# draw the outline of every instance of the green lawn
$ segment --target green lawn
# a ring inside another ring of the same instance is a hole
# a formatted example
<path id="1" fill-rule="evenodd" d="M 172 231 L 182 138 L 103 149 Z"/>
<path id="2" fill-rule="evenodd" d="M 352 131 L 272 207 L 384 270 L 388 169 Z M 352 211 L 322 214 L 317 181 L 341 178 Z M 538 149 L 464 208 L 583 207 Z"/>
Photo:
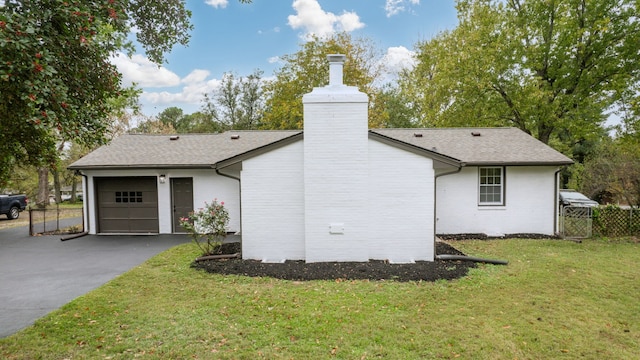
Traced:
<path id="1" fill-rule="evenodd" d="M 198 253 L 193 245 L 183 245 L 163 253 L 96 290 L 66 305 L 20 333 L 0 341 L 0 358 L 17 359 L 258 359 L 372 359 L 381 358 L 396 359 L 451 358 L 474 359 L 637 359 L 640 352 L 640 245 L 636 239 L 608 240 L 589 240 L 580 244 L 562 240 L 524 240 L 456 241 L 453 245 L 471 255 L 510 260 L 509 266 L 482 265 L 465 278 L 451 282 L 411 283 L 352 281 L 323 281 L 301 282 L 237 276 L 218 276 L 191 269 L 188 264 Z"/>

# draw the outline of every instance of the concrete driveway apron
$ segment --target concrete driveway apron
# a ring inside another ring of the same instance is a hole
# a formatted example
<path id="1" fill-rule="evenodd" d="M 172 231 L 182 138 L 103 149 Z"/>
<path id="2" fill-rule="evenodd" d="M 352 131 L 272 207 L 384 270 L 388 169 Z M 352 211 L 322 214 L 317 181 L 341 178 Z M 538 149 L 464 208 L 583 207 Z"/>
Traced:
<path id="1" fill-rule="evenodd" d="M 178 244 L 189 242 L 189 238 L 184 235 L 116 236 L 100 236 L 90 235 L 62 242 L 59 236 L 45 236 L 29 237 L 27 226 L 9 229 L 0 230 L 0 338 L 8 336 L 32 324 L 39 318 L 140 264 L 155 255 Z"/>

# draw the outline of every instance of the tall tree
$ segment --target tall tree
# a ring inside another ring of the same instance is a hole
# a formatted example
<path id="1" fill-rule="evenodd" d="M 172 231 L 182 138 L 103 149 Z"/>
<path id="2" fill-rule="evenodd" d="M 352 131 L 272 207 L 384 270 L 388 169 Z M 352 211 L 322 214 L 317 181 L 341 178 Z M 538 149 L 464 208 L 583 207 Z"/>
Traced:
<path id="1" fill-rule="evenodd" d="M 329 65 L 325 55 L 334 54 L 345 54 L 347 59 L 344 65 L 344 80 L 345 84 L 358 87 L 361 91 L 371 95 L 376 93 L 375 80 L 379 78 L 381 69 L 381 55 L 369 40 L 363 39 L 354 40 L 348 33 L 340 33 L 326 39 L 316 37 L 302 45 L 302 49 L 293 54 L 282 56 L 283 67 L 276 71 L 274 80 L 265 83 L 265 91 L 267 95 L 265 114 L 261 126 L 266 129 L 301 129 L 303 125 L 303 115 L 302 96 L 316 87 L 328 85 Z M 370 125 L 377 128 L 383 120 L 377 117 L 370 117 Z"/>
<path id="2" fill-rule="evenodd" d="M 142 117 L 137 126 L 129 131 L 132 133 L 155 134 L 175 134 L 176 130 L 171 123 L 164 122 L 154 117 Z"/>
<path id="3" fill-rule="evenodd" d="M 370 115 L 373 114 L 378 118 L 378 126 L 388 128 L 411 128 L 419 126 L 415 113 L 410 101 L 404 93 L 394 84 L 389 83 L 384 85 L 372 95 L 372 101 L 373 105 L 370 110 Z"/>
<path id="4" fill-rule="evenodd" d="M 620 95 L 626 87 L 637 82 L 640 70 L 640 64 L 637 60 L 640 40 L 640 21 L 637 16 L 639 3 L 634 0 L 459 0 L 457 4 L 459 24 L 454 30 L 442 33 L 430 40 L 418 44 L 418 65 L 409 75 L 402 78 L 402 88 L 418 106 L 422 123 L 432 126 L 515 126 L 535 136 L 545 143 L 554 143 L 561 131 L 571 133 L 570 147 L 572 142 L 599 135 L 608 110 L 621 99 Z"/>
<path id="5" fill-rule="evenodd" d="M 627 139 L 614 139 L 606 138 L 599 145 L 597 150 L 585 162 L 578 186 L 587 195 L 602 203 L 615 203 L 640 207 L 640 143 L 630 144 Z"/>
<path id="6" fill-rule="evenodd" d="M 151 60 L 159 64 L 163 62 L 165 53 L 175 44 L 187 44 L 191 27 L 189 21 L 190 13 L 182 0 L 6 0 L 0 8 L 0 126 L 0 183 L 15 164 L 51 165 L 57 159 L 56 144 L 62 141 L 73 141 L 90 147 L 108 141 L 108 116 L 118 103 L 108 101 L 128 94 L 121 84 L 121 75 L 110 61 L 111 56 L 121 51 L 132 53 L 133 45 L 127 38 L 135 26 L 137 39 Z"/>
<path id="7" fill-rule="evenodd" d="M 180 132 L 178 129 L 184 116 L 183 110 L 177 107 L 170 107 L 167 108 L 157 115 L 157 120 L 166 125 L 171 125 L 172 128 L 176 129 L 176 131 Z"/>
<path id="8" fill-rule="evenodd" d="M 220 124 L 215 121 L 211 116 L 206 113 L 201 111 L 198 111 L 191 114 L 188 114 L 183 117 L 181 126 L 180 128 L 182 132 L 189 133 L 216 133 L 221 131 Z"/>
<path id="9" fill-rule="evenodd" d="M 220 86 L 210 94 L 205 94 L 203 101 L 203 112 L 217 124 L 213 130 L 217 132 L 232 129 L 255 129 L 258 125 L 262 117 L 264 105 L 264 100 L 262 88 L 262 70 L 257 70 L 245 77 L 240 77 L 231 73 L 225 73 L 222 78 Z"/>

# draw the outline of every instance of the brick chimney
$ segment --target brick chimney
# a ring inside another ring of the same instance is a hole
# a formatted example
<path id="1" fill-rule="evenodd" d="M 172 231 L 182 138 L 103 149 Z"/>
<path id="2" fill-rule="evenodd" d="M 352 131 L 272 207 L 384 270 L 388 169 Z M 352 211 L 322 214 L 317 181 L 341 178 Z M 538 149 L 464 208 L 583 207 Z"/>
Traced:
<path id="1" fill-rule="evenodd" d="M 348 86 L 343 83 L 343 68 L 346 55 L 327 55 L 330 66 L 329 85 L 318 88 L 303 96 L 304 112 L 304 175 L 305 197 L 305 256 L 307 262 L 332 261 L 368 261 L 368 251 L 365 243 L 368 229 L 367 208 L 368 184 L 368 96 L 353 86 Z"/>

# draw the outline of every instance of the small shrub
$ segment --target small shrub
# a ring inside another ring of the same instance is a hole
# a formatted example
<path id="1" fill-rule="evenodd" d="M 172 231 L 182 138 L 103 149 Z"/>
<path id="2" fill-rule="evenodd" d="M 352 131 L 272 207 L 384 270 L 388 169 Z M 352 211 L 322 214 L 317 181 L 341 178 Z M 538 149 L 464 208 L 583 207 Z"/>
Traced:
<path id="1" fill-rule="evenodd" d="M 215 254 L 220 251 L 223 242 L 227 233 L 227 228 L 229 221 L 229 214 L 224 206 L 224 202 L 219 203 L 215 198 L 212 203 L 205 203 L 205 207 L 191 213 L 186 217 L 180 218 L 180 224 L 186 231 L 205 256 Z"/>
<path id="2" fill-rule="evenodd" d="M 66 228 L 66 232 L 70 233 L 71 234 L 75 234 L 80 232 L 80 227 L 77 225 L 73 225 Z"/>

